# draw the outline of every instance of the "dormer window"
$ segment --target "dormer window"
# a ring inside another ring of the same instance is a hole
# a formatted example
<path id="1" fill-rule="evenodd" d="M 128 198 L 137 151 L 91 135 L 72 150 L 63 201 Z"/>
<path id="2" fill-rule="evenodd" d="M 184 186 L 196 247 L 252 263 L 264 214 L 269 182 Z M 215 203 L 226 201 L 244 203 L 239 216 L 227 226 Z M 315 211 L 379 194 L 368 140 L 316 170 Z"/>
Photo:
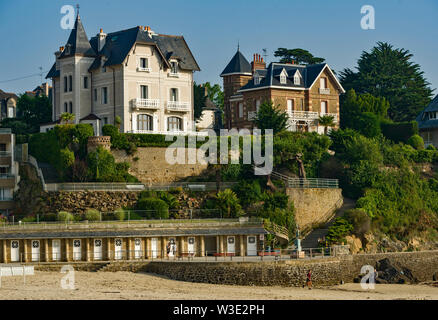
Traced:
<path id="1" fill-rule="evenodd" d="M 299 71 L 300 70 L 297 70 L 294 75 L 294 85 L 301 85 L 301 81 L 302 77 Z"/>
<path id="2" fill-rule="evenodd" d="M 170 74 L 173 75 L 177 75 L 178 73 L 178 62 L 176 61 L 172 61 L 170 62 L 171 66 L 171 69 Z"/>
<path id="3" fill-rule="evenodd" d="M 257 74 L 254 78 L 254 83 L 255 85 L 259 85 L 260 83 L 260 78 Z"/>
<path id="4" fill-rule="evenodd" d="M 285 69 L 283 69 L 280 75 L 280 84 L 286 84 L 287 80 L 287 73 Z"/>
<path id="5" fill-rule="evenodd" d="M 430 112 L 429 115 L 429 119 L 433 120 L 437 119 L 437 113 L 435 112 Z"/>

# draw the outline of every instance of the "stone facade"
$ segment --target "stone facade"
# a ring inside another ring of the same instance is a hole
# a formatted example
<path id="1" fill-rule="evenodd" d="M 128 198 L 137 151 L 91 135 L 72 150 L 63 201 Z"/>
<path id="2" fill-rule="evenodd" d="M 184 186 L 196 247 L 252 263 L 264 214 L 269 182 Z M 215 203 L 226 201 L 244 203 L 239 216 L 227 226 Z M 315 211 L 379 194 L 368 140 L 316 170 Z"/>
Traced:
<path id="1" fill-rule="evenodd" d="M 143 183 L 147 184 L 158 183 L 164 184 L 174 182 L 192 176 L 197 176 L 207 169 L 208 164 L 202 164 L 198 162 L 195 164 L 188 164 L 188 153 L 194 150 L 189 148 L 185 149 L 185 164 L 169 164 L 166 160 L 166 152 L 168 152 L 168 148 L 143 148 L 139 147 L 134 155 L 127 155 L 124 150 L 111 150 L 117 162 L 129 162 L 131 166 L 128 172 L 133 175 Z"/>
<path id="2" fill-rule="evenodd" d="M 101 146 L 105 149 L 109 151 L 111 150 L 111 137 L 107 136 L 94 136 L 88 138 L 87 149 L 88 153 L 95 151 L 99 146 Z"/>
<path id="3" fill-rule="evenodd" d="M 304 234 L 311 229 L 313 225 L 324 223 L 330 220 L 334 216 L 335 210 L 340 208 L 343 204 L 342 189 L 335 189 L 329 188 L 325 189 L 309 188 L 287 188 L 286 193 L 289 197 L 290 201 L 293 201 L 295 209 L 295 219 L 298 226 Z"/>

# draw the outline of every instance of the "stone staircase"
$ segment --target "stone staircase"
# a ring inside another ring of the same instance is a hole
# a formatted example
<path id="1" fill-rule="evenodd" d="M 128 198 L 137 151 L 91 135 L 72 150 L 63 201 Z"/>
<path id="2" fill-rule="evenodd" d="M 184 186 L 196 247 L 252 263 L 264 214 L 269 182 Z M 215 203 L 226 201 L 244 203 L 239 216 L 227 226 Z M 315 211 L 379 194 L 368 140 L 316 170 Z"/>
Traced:
<path id="1" fill-rule="evenodd" d="M 329 227 L 332 226 L 336 218 L 343 216 L 347 210 L 353 209 L 355 206 L 355 201 L 348 198 L 344 198 L 344 202 L 340 209 L 337 210 L 333 218 L 329 221 L 322 227 L 317 229 L 312 230 L 301 242 L 301 248 L 318 248 L 318 240 L 323 238 L 327 235 Z"/>

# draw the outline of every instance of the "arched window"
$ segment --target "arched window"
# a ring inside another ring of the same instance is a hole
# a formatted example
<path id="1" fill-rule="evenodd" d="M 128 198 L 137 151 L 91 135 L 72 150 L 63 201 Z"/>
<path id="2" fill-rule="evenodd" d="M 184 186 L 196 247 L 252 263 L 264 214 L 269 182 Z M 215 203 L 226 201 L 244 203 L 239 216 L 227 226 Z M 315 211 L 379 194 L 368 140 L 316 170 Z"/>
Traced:
<path id="1" fill-rule="evenodd" d="M 151 131 L 153 130 L 153 117 L 147 114 L 139 114 L 137 117 L 137 128 L 138 130 Z"/>
<path id="2" fill-rule="evenodd" d="M 68 104 L 66 101 L 64 104 L 64 112 L 67 113 L 68 111 Z"/>
<path id="3" fill-rule="evenodd" d="M 168 131 L 181 131 L 183 130 L 182 123 L 182 119 L 178 117 L 168 117 L 167 121 L 168 123 Z"/>
<path id="4" fill-rule="evenodd" d="M 71 113 L 72 115 L 73 111 L 73 106 L 72 102 L 69 102 L 69 113 Z"/>

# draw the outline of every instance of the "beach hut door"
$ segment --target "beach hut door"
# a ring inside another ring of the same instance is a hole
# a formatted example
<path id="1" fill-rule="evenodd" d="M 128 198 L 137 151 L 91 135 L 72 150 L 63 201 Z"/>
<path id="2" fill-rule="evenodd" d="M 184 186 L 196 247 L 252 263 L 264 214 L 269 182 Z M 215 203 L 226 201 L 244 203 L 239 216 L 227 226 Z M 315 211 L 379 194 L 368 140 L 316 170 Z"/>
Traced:
<path id="1" fill-rule="evenodd" d="M 152 238 L 151 241 L 151 257 L 153 258 L 157 258 L 157 245 L 158 239 L 156 238 Z"/>
<path id="2" fill-rule="evenodd" d="M 19 262 L 19 241 L 15 240 L 11 241 L 11 262 Z"/>
<path id="3" fill-rule="evenodd" d="M 39 261 L 40 257 L 40 241 L 38 240 L 32 240 L 32 261 Z"/>
<path id="4" fill-rule="evenodd" d="M 227 253 L 229 253 L 234 254 L 235 252 L 235 238 L 234 236 L 231 236 L 227 237 Z"/>
<path id="5" fill-rule="evenodd" d="M 60 240 L 52 240 L 52 260 L 55 261 L 60 261 L 61 259 L 61 247 Z"/>
<path id="6" fill-rule="evenodd" d="M 135 239 L 135 244 L 134 248 L 135 254 L 134 252 L 135 259 L 140 259 L 142 255 L 141 248 L 141 239 Z"/>
<path id="7" fill-rule="evenodd" d="M 257 247 L 256 236 L 248 236 L 247 239 L 247 255 L 250 256 L 256 256 L 257 254 Z"/>
<path id="8" fill-rule="evenodd" d="M 122 239 L 116 239 L 115 242 L 115 259 L 118 260 L 122 259 Z"/>
<path id="9" fill-rule="evenodd" d="M 190 255 L 194 255 L 195 253 L 195 238 L 193 237 L 189 237 L 188 240 L 188 252 Z"/>
<path id="10" fill-rule="evenodd" d="M 102 240 L 100 239 L 95 239 L 94 242 L 94 260 L 102 260 Z"/>
<path id="11" fill-rule="evenodd" d="M 77 239 L 73 240 L 73 260 L 81 260 L 81 241 L 80 239 Z"/>

